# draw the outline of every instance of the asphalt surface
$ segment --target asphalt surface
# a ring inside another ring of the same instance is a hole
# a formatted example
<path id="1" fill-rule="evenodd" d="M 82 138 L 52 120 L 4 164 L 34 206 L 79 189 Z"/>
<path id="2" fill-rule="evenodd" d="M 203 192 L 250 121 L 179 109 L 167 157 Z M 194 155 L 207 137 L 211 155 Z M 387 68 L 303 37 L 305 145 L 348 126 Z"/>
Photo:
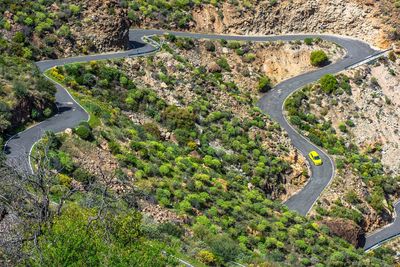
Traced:
<path id="1" fill-rule="evenodd" d="M 379 247 L 379 246 L 387 241 L 400 235 L 400 219 L 398 218 L 398 214 L 400 214 L 400 201 L 398 201 L 398 202 L 394 204 L 395 210 L 395 216 L 394 221 L 390 224 L 378 230 L 377 231 L 366 236 L 364 247 L 365 250 L 370 250 Z"/>
<path id="2" fill-rule="evenodd" d="M 345 49 L 347 53 L 343 59 L 312 72 L 306 73 L 284 81 L 279 84 L 259 100 L 258 106 L 280 124 L 287 132 L 294 146 L 308 159 L 313 174 L 303 189 L 289 199 L 285 203 L 289 208 L 298 212 L 303 215 L 307 214 L 319 197 L 322 192 L 332 179 L 335 171 L 333 162 L 327 154 L 307 140 L 289 125 L 283 114 L 283 103 L 288 96 L 298 89 L 317 80 L 325 74 L 339 72 L 381 52 L 371 48 L 368 44 L 358 40 L 341 36 L 309 34 L 272 36 L 244 36 L 207 34 L 154 30 L 130 30 L 130 49 L 126 51 L 97 55 L 74 57 L 63 59 L 41 61 L 36 63 L 41 72 L 53 67 L 72 63 L 93 61 L 146 55 L 156 52 L 158 48 L 143 41 L 143 37 L 147 36 L 163 34 L 167 32 L 177 36 L 198 39 L 218 39 L 261 42 L 274 41 L 288 41 L 303 40 L 307 37 L 316 38 L 318 37 L 337 44 Z M 57 88 L 56 101 L 59 112 L 55 116 L 16 135 L 7 142 L 5 148 L 8 163 L 18 169 L 28 172 L 32 172 L 28 158 L 32 147 L 41 137 L 45 131 L 61 132 L 68 128 L 74 128 L 79 122 L 88 120 L 88 114 L 69 94 L 61 85 L 56 84 Z M 369 249 L 392 237 L 400 234 L 400 223 L 396 216 L 394 223 L 367 237 L 365 244 L 365 249 Z M 312 150 L 318 151 L 323 161 L 323 166 L 314 166 L 309 160 L 307 155 Z M 400 203 L 396 204 L 396 211 L 400 213 Z"/>

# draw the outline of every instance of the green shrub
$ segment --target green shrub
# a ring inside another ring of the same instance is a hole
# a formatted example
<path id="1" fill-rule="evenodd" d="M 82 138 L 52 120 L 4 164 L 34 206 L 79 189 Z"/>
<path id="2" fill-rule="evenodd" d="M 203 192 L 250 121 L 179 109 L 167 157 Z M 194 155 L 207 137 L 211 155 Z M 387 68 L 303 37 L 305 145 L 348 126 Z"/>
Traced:
<path id="1" fill-rule="evenodd" d="M 113 155 L 116 155 L 121 153 L 121 147 L 118 142 L 117 142 L 113 140 L 112 140 L 108 142 L 108 147 L 110 151 Z"/>
<path id="2" fill-rule="evenodd" d="M 322 91 L 329 94 L 332 93 L 338 89 L 339 85 L 337 80 L 335 76 L 330 74 L 327 74 L 323 76 L 319 81 Z"/>
<path id="3" fill-rule="evenodd" d="M 50 108 L 46 108 L 43 112 L 43 115 L 47 118 L 49 118 L 52 114 L 52 110 Z"/>
<path id="4" fill-rule="evenodd" d="M 84 184 L 84 185 L 88 185 L 94 182 L 95 181 L 95 177 L 89 173 L 85 170 L 81 168 L 77 168 L 73 173 L 73 175 L 72 175 L 74 179 Z"/>
<path id="5" fill-rule="evenodd" d="M 205 250 L 201 250 L 197 253 L 196 257 L 198 260 L 207 265 L 215 265 L 216 261 L 216 257 L 215 256 L 212 252 Z"/>
<path id="6" fill-rule="evenodd" d="M 25 42 L 25 37 L 24 33 L 20 32 L 16 32 L 13 38 L 13 41 L 18 43 L 22 43 Z"/>
<path id="7" fill-rule="evenodd" d="M 241 48 L 241 46 L 240 42 L 236 41 L 229 41 L 227 45 L 228 48 L 233 49 L 237 49 Z"/>
<path id="8" fill-rule="evenodd" d="M 217 235 L 211 236 L 210 240 L 208 242 L 209 245 L 215 255 L 219 257 L 224 261 L 222 262 L 227 262 L 234 261 L 238 256 L 240 252 L 240 248 L 236 242 L 231 239 L 228 235 L 224 234 L 225 235 Z"/>
<path id="9" fill-rule="evenodd" d="M 193 128 L 195 124 L 195 120 L 196 116 L 186 108 L 180 108 L 174 105 L 166 108 L 161 115 L 161 117 L 166 124 L 170 129 L 182 128 L 183 129 L 191 129 Z"/>
<path id="10" fill-rule="evenodd" d="M 397 58 L 396 54 L 392 51 L 390 51 L 388 55 L 389 60 L 393 61 L 391 62 L 396 62 Z"/>
<path id="11" fill-rule="evenodd" d="M 314 41 L 313 38 L 305 38 L 304 41 L 305 44 L 308 45 L 312 45 Z"/>
<path id="12" fill-rule="evenodd" d="M 344 133 L 347 133 L 348 131 L 346 125 L 347 124 L 341 123 L 340 122 L 339 127 L 340 131 Z"/>
<path id="13" fill-rule="evenodd" d="M 75 128 L 75 133 L 82 139 L 86 140 L 90 140 L 92 138 L 92 134 L 91 129 L 89 125 L 82 124 Z"/>
<path id="14" fill-rule="evenodd" d="M 272 87 L 272 83 L 269 77 L 265 76 L 261 76 L 259 79 L 258 84 L 258 91 L 261 93 L 265 93 L 269 91 Z"/>
<path id="15" fill-rule="evenodd" d="M 357 194 L 353 191 L 348 191 L 345 196 L 346 201 L 350 203 L 355 205 L 356 204 L 360 203 L 360 201 Z"/>
<path id="16" fill-rule="evenodd" d="M 347 120 L 346 123 L 347 126 L 351 127 L 355 127 L 355 123 L 351 120 Z"/>
<path id="17" fill-rule="evenodd" d="M 64 186 L 68 188 L 71 188 L 72 178 L 71 178 L 68 176 L 64 174 L 58 174 L 59 184 Z"/>
<path id="18" fill-rule="evenodd" d="M 320 50 L 315 50 L 317 51 L 312 51 L 310 57 L 311 64 L 314 66 L 321 67 L 325 65 L 329 62 L 329 59 L 327 55 L 324 51 Z"/>
<path id="19" fill-rule="evenodd" d="M 15 81 L 13 84 L 13 89 L 15 96 L 19 99 L 26 97 L 28 93 L 28 88 L 26 84 L 20 81 Z"/>
<path id="20" fill-rule="evenodd" d="M 58 156 L 59 161 L 61 166 L 61 171 L 68 174 L 72 172 L 75 168 L 75 165 L 72 159 L 69 154 L 66 153 L 62 151 L 59 151 Z"/>
<path id="21" fill-rule="evenodd" d="M 184 229 L 183 229 L 177 225 L 173 224 L 169 222 L 165 222 L 167 223 L 163 223 L 159 224 L 158 229 L 161 233 L 165 233 L 172 236 L 180 238 L 185 232 Z"/>
<path id="22" fill-rule="evenodd" d="M 35 120 L 39 118 L 40 117 L 40 113 L 37 109 L 33 108 L 31 112 L 31 118 Z"/>
<path id="23" fill-rule="evenodd" d="M 247 63 L 251 63 L 252 62 L 256 59 L 256 55 L 253 53 L 248 53 L 244 55 L 243 61 Z"/>
<path id="24" fill-rule="evenodd" d="M 161 137 L 161 132 L 158 126 L 154 123 L 145 123 L 144 125 L 143 123 L 143 128 L 149 133 L 157 139 L 160 139 Z"/>

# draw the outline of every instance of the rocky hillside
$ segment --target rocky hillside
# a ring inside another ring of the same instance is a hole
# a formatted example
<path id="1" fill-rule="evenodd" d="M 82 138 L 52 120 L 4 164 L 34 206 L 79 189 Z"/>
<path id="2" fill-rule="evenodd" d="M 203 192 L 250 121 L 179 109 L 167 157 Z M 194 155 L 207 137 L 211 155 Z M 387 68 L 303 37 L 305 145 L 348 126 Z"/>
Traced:
<path id="1" fill-rule="evenodd" d="M 128 44 L 128 31 L 131 24 L 127 16 L 127 9 L 121 6 L 120 1 L 115 0 L 75 1 L 71 0 L 62 2 L 56 1 L 46 1 L 42 3 L 38 3 L 35 1 L 23 1 L 15 3 L 12 1 L 3 1 L 0 5 L 0 11 L 2 18 L 0 21 L 0 34 L 3 38 L 12 43 L 11 49 L 16 54 L 27 59 L 36 59 L 62 57 L 81 54 L 119 50 L 127 48 Z"/>
<path id="2" fill-rule="evenodd" d="M 365 40 L 380 47 L 386 47 L 399 38 L 399 10 L 392 1 L 344 1 L 336 0 L 332 1 L 316 0 L 309 1 L 301 0 L 288 1 L 284 0 L 276 1 L 238 1 L 234 2 L 222 1 L 215 4 L 200 4 L 189 1 L 180 6 L 169 3 L 165 5 L 160 5 L 155 8 L 150 2 L 142 1 L 137 5 L 131 5 L 133 10 L 144 10 L 144 12 L 137 11 L 134 16 L 136 25 L 147 27 L 167 27 L 189 29 L 206 32 L 231 33 L 243 34 L 247 33 L 256 34 L 269 34 L 310 32 L 319 33 L 331 33 L 354 36 Z"/>
<path id="3" fill-rule="evenodd" d="M 127 15 L 127 10 L 120 5 L 119 1 L 70 1 L 64 2 L 52 1 L 1 1 L 0 6 L 1 19 L 0 20 L 0 135 L 2 139 L 6 139 L 19 127 L 24 127 L 29 123 L 36 122 L 52 115 L 55 107 L 54 101 L 55 87 L 38 72 L 32 61 L 47 58 L 62 57 L 85 53 L 101 52 L 125 49 L 128 45 L 128 32 L 130 25 Z"/>
<path id="4" fill-rule="evenodd" d="M 392 55 L 393 61 L 387 59 L 379 62 L 372 66 L 364 66 L 345 74 L 353 79 L 351 96 L 344 94 L 337 99 L 337 104 L 328 106 L 325 117 L 331 121 L 337 132 L 347 140 L 355 143 L 364 152 L 376 155 L 376 164 L 382 165 L 382 173 L 387 181 L 391 181 L 385 188 L 388 204 L 384 199 L 378 210 L 366 204 L 371 199 L 371 195 L 365 190 L 379 181 L 367 182 L 359 176 L 354 176 L 351 171 L 339 171 L 339 175 L 342 174 L 346 178 L 337 183 L 333 183 L 331 188 L 322 195 L 322 203 L 334 202 L 339 199 L 351 207 L 363 203 L 367 205 L 360 211 L 364 214 L 366 230 L 373 230 L 391 221 L 392 214 L 390 204 L 399 197 L 396 188 L 398 187 L 400 174 L 399 150 L 400 144 L 399 131 L 400 105 L 398 94 L 400 81 L 398 77 L 400 69 L 396 63 L 398 56 Z M 344 181 L 346 190 L 341 190 Z M 351 191 L 355 193 L 351 198 Z M 343 131 L 345 124 L 347 129 Z"/>
<path id="5" fill-rule="evenodd" d="M 400 140 L 398 133 L 399 109 L 398 90 L 400 81 L 398 77 L 399 72 L 398 57 L 395 53 L 391 53 L 388 59 L 380 60 L 372 65 L 362 66 L 354 70 L 344 72 L 337 76 L 328 75 L 324 77 L 315 85 L 310 86 L 295 94 L 286 104 L 290 121 L 315 143 L 325 148 L 336 159 L 337 171 L 334 181 L 323 193 L 313 213 L 317 217 L 339 217 L 353 220 L 366 231 L 372 231 L 389 223 L 394 215 L 392 203 L 399 198 L 398 190 L 400 183 L 399 163 L 398 159 Z"/>
<path id="6" fill-rule="evenodd" d="M 126 59 L 108 62 L 94 62 L 55 68 L 48 74 L 57 76 L 77 97 L 92 115 L 89 123 L 83 123 L 59 137 L 48 138 L 43 144 L 49 149 L 51 168 L 61 171 L 60 178 L 54 180 L 50 192 L 53 197 L 69 188 L 75 189 L 78 196 L 64 205 L 92 205 L 99 196 L 89 190 L 92 185 L 108 184 L 108 194 L 120 198 L 125 205 L 138 208 L 143 214 L 143 232 L 148 238 L 163 240 L 170 246 L 178 247 L 185 256 L 206 265 L 223 265 L 231 261 L 255 265 L 264 264 L 315 265 L 322 263 L 333 265 L 351 265 L 352 263 L 390 265 L 391 259 L 385 251 L 377 256 L 365 255 L 346 242 L 338 238 L 326 227 L 288 210 L 277 199 L 289 191 L 288 183 L 297 188 L 305 181 L 307 170 L 302 157 L 296 153 L 282 129 L 253 105 L 257 92 L 269 90 L 272 84 L 262 67 L 255 67 L 253 62 L 263 63 L 266 59 L 254 52 L 289 51 L 309 54 L 310 47 L 302 42 L 289 44 L 258 44 L 217 41 L 195 41 L 167 35 L 162 51 L 151 57 Z M 303 66 L 290 74 L 295 75 L 310 66 Z M 331 47 L 327 44 L 315 42 L 315 47 Z M 100 173 L 95 170 L 104 167 L 108 169 Z M 45 247 L 54 248 L 52 243 Z"/>
<path id="7" fill-rule="evenodd" d="M 25 125 L 30 122 L 37 121 L 52 115 L 55 107 L 54 102 L 55 100 L 54 95 L 56 90 L 53 84 L 39 73 L 35 65 L 27 60 L 11 56 L 4 56 L 0 54 L 0 104 L 1 108 L 0 115 L 0 144 L 16 130 L 17 127 Z"/>
<path id="8" fill-rule="evenodd" d="M 127 16 L 127 9 L 121 6 L 120 1 L 116 0 L 99 0 L 95 1 L 89 0 L 84 1 L 75 1 L 76 5 L 81 6 L 81 12 L 78 18 L 70 22 L 71 28 L 71 34 L 76 43 L 71 49 L 75 48 L 84 47 L 88 48 L 90 52 L 103 52 L 127 49 L 129 45 L 129 30 L 131 23 Z M 76 23 L 76 20 L 81 21 L 81 23 Z"/>

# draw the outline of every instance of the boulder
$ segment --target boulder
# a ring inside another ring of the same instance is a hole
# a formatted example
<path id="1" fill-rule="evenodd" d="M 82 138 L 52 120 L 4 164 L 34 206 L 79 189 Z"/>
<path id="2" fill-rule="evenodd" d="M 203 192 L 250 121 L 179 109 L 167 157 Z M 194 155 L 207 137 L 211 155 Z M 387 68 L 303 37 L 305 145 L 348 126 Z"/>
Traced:
<path id="1" fill-rule="evenodd" d="M 398 43 L 393 44 L 393 50 L 396 54 L 400 54 L 400 42 L 396 42 Z"/>
<path id="2" fill-rule="evenodd" d="M 209 64 L 208 67 L 208 71 L 212 73 L 219 72 L 223 71 L 222 70 L 220 66 L 215 62 L 213 62 Z"/>

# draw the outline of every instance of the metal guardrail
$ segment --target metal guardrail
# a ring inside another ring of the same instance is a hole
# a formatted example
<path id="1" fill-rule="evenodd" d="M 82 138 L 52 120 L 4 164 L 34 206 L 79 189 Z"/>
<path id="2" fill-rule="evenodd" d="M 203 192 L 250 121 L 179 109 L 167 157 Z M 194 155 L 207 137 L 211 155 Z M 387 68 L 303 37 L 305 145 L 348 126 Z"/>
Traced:
<path id="1" fill-rule="evenodd" d="M 370 56 L 355 63 L 345 68 L 345 70 L 347 70 L 352 69 L 367 63 L 377 59 L 384 56 L 386 53 L 393 50 L 393 48 L 391 48 L 389 49 L 375 53 L 375 54 Z"/>

